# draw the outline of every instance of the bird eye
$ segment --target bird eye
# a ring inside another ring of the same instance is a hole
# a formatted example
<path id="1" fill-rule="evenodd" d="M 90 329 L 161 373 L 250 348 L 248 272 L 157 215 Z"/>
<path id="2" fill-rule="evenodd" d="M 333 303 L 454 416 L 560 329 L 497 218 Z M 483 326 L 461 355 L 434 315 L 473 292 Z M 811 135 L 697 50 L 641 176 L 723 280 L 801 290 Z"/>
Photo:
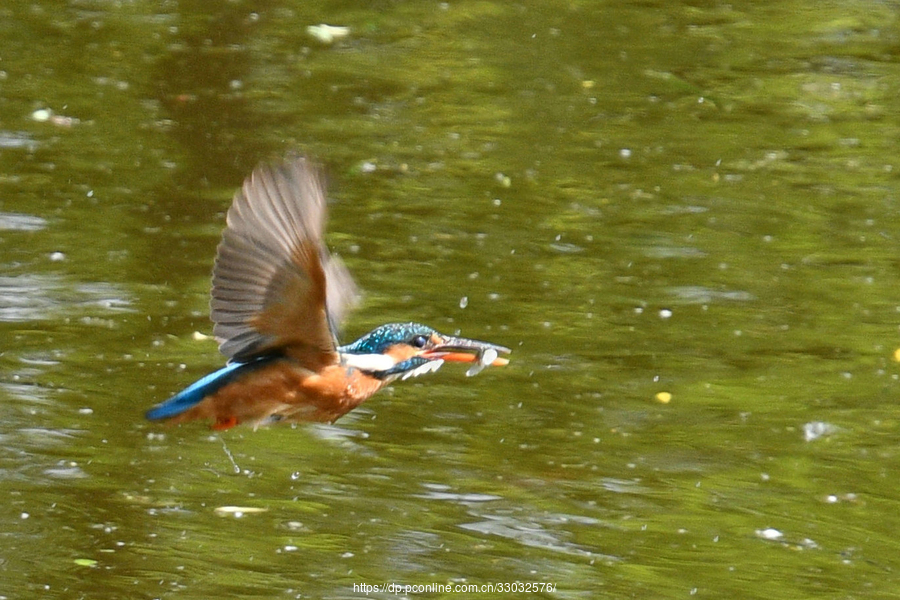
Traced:
<path id="1" fill-rule="evenodd" d="M 417 348 L 424 348 L 429 340 L 423 335 L 418 335 L 412 339 L 411 345 Z"/>

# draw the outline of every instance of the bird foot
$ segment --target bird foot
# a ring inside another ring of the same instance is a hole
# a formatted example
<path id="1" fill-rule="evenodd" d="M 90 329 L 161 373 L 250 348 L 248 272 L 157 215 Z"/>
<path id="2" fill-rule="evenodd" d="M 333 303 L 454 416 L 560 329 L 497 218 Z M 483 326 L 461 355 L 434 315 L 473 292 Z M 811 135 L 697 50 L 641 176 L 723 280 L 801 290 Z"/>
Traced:
<path id="1" fill-rule="evenodd" d="M 239 424 L 239 422 L 237 418 L 233 416 L 227 417 L 218 417 L 215 423 L 210 428 L 217 431 L 223 431 L 231 428 Z"/>

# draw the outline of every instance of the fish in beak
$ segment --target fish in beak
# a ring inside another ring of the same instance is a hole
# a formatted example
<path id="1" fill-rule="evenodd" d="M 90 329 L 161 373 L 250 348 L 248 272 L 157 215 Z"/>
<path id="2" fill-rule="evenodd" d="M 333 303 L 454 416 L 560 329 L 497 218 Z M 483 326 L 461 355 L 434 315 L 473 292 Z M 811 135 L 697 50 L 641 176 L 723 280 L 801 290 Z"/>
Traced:
<path id="1" fill-rule="evenodd" d="M 502 346 L 486 342 L 457 337 L 443 337 L 439 343 L 419 354 L 419 356 L 431 360 L 440 360 L 452 362 L 464 362 L 473 363 L 466 373 L 467 376 L 473 376 L 479 373 L 487 366 L 503 366 L 508 364 L 509 360 L 498 356 L 502 354 L 509 354 L 512 350 Z"/>

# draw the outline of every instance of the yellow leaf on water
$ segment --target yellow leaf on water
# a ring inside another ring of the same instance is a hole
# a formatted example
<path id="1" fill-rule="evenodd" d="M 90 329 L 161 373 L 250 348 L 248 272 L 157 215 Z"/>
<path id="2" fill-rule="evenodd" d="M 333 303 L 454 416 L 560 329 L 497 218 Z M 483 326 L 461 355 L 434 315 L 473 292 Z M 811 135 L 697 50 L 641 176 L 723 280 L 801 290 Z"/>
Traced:
<path id="1" fill-rule="evenodd" d="M 98 561 L 92 559 L 84 558 L 79 558 L 72 561 L 79 566 L 92 567 L 97 565 Z"/>

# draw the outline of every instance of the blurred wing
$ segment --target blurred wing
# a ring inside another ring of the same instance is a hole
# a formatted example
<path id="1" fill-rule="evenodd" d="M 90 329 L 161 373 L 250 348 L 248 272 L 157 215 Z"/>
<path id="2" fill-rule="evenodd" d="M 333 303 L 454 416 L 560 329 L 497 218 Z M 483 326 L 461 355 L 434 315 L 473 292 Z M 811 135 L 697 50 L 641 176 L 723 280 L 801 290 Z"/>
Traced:
<path id="1" fill-rule="evenodd" d="M 218 248 L 213 274 L 211 316 L 221 353 L 233 360 L 241 361 L 278 349 L 308 362 L 330 364 L 338 361 L 334 328 L 356 297 L 356 287 L 348 271 L 339 260 L 330 256 L 322 241 L 326 216 L 325 193 L 318 168 L 303 157 L 282 164 L 259 166 L 244 183 L 227 214 L 227 227 Z"/>

